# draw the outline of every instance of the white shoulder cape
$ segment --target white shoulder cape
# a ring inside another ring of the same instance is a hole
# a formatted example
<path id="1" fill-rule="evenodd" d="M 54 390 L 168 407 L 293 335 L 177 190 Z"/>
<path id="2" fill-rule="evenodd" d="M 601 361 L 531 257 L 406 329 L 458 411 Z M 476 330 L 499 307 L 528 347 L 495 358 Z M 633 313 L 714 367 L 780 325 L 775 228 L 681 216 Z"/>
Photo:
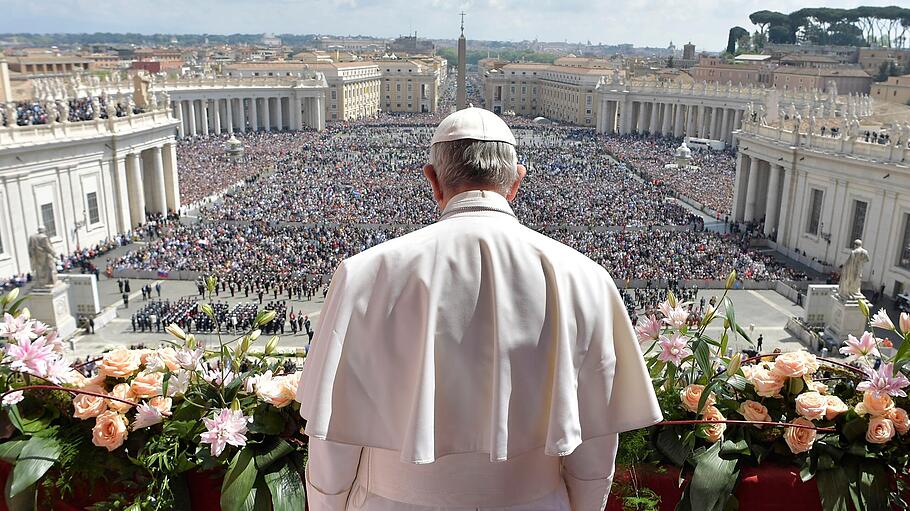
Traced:
<path id="1" fill-rule="evenodd" d="M 605 270 L 578 253 L 523 226 L 512 218 L 497 212 L 464 213 L 370 249 L 343 262 L 335 273 L 297 392 L 308 435 L 335 442 L 398 451 L 404 462 L 429 463 L 449 453 L 488 452 L 492 461 L 508 459 L 540 447 L 549 455 L 567 455 L 587 439 L 647 426 L 662 419 L 630 320 L 614 283 Z"/>

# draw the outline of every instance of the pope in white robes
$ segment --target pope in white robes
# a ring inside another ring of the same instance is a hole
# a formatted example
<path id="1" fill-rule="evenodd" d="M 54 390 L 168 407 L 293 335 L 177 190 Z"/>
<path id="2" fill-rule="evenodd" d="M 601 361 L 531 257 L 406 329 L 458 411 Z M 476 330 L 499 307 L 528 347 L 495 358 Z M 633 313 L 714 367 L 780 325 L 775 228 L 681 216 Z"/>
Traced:
<path id="1" fill-rule="evenodd" d="M 298 395 L 310 445 L 306 482 L 310 510 L 425 511 L 434 510 L 595 511 L 604 509 L 613 477 L 618 433 L 651 425 L 662 418 L 633 328 L 615 284 L 606 270 L 576 251 L 522 225 L 510 208 L 526 170 L 517 163 L 514 135 L 497 115 L 477 107 L 452 113 L 438 127 L 431 142 L 430 164 L 423 168 L 442 212 L 437 223 L 371 248 L 342 262 L 335 272 L 303 372 Z"/>

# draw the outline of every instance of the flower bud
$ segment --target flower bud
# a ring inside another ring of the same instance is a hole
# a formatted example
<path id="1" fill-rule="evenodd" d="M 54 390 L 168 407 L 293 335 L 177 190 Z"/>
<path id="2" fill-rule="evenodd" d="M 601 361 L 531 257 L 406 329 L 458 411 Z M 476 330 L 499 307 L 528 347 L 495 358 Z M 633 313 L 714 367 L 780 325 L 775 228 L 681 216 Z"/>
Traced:
<path id="1" fill-rule="evenodd" d="M 201 307 L 201 311 L 205 314 L 212 319 L 214 319 L 214 311 L 211 305 L 209 304 L 203 304 Z"/>
<path id="2" fill-rule="evenodd" d="M 208 277 L 207 277 L 205 283 L 206 281 L 206 287 L 209 293 L 213 293 L 216 289 L 217 285 L 217 277 L 213 275 L 212 275 Z"/>
<path id="3" fill-rule="evenodd" d="M 252 331 L 249 335 L 251 341 L 255 341 L 259 338 L 261 334 L 261 329 L 257 329 Z"/>
<path id="4" fill-rule="evenodd" d="M 19 288 L 14 288 L 3 298 L 3 302 L 4 304 L 8 304 L 13 302 L 18 298 L 19 292 Z"/>
<path id="5" fill-rule="evenodd" d="M 254 323 L 258 326 L 264 325 L 272 321 L 277 315 L 276 311 L 272 310 L 263 310 L 258 313 Z"/>
<path id="6" fill-rule="evenodd" d="M 672 291 L 668 291 L 667 300 L 670 306 L 675 308 L 677 305 L 677 300 L 675 296 Z"/>
<path id="7" fill-rule="evenodd" d="M 279 340 L 279 336 L 272 336 L 267 343 L 264 351 L 265 355 L 269 355 L 273 353 L 277 347 Z"/>
<path id="8" fill-rule="evenodd" d="M 730 290 L 728 289 L 732 289 L 736 282 L 737 278 L 737 273 L 735 269 L 730 272 L 730 273 L 727 278 L 725 284 L 725 289 Z"/>
<path id="9" fill-rule="evenodd" d="M 23 307 L 19 313 L 19 317 L 26 319 L 26 320 L 31 319 L 31 314 L 30 310 L 26 307 Z"/>
<path id="10" fill-rule="evenodd" d="M 240 411 L 241 409 L 241 405 L 238 398 L 237 400 L 236 396 L 232 401 L 230 407 L 232 411 Z"/>
<path id="11" fill-rule="evenodd" d="M 166 327 L 166 331 L 175 337 L 181 340 L 186 340 L 186 334 L 180 326 L 175 323 L 172 323 Z"/>
<path id="12" fill-rule="evenodd" d="M 742 358 L 741 353 L 736 353 L 731 357 L 729 362 L 727 366 L 726 372 L 727 376 L 733 376 L 740 370 Z"/>
<path id="13" fill-rule="evenodd" d="M 857 301 L 859 307 L 864 316 L 868 319 L 870 316 L 870 312 L 867 304 L 864 299 L 861 299 Z"/>
<path id="14" fill-rule="evenodd" d="M 191 350 L 195 349 L 197 344 L 196 339 L 194 334 L 189 334 L 186 338 L 186 343 L 187 347 Z"/>
<path id="15" fill-rule="evenodd" d="M 906 334 L 910 331 L 910 315 L 906 312 L 902 312 L 899 318 L 899 322 L 901 333 Z"/>

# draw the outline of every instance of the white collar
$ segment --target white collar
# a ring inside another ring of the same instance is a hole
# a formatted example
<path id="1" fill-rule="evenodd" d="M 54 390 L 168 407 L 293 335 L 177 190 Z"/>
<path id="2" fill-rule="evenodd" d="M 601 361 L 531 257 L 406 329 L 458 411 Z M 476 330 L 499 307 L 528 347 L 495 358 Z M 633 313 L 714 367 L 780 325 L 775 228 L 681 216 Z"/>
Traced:
<path id="1" fill-rule="evenodd" d="M 441 219 L 464 213 L 489 211 L 502 213 L 515 218 L 514 212 L 510 206 L 508 200 L 502 195 L 496 192 L 488 190 L 472 190 L 460 193 L 451 198 L 442 212 L 440 216 Z"/>

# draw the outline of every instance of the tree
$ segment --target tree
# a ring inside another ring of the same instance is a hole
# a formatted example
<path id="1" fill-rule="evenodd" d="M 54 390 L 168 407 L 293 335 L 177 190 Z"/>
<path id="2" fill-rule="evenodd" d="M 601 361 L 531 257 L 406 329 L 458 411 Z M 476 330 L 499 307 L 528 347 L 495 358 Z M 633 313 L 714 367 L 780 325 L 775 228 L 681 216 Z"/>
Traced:
<path id="1" fill-rule="evenodd" d="M 771 43 L 780 44 L 786 44 L 794 42 L 791 37 L 791 33 L 789 25 L 775 25 L 770 28 L 768 38 Z"/>
<path id="2" fill-rule="evenodd" d="M 885 61 L 881 63 L 878 71 L 874 77 L 874 82 L 885 82 L 891 76 L 898 76 L 900 72 L 894 61 Z"/>
<path id="3" fill-rule="evenodd" d="M 738 26 L 730 28 L 728 35 L 728 41 L 727 45 L 726 52 L 732 55 L 736 54 L 737 43 L 744 37 L 749 38 L 749 32 L 742 27 Z"/>
<path id="4" fill-rule="evenodd" d="M 761 10 L 750 14 L 749 18 L 751 22 L 759 27 L 759 32 L 764 35 L 770 27 L 789 23 L 788 15 L 778 12 L 766 10 Z"/>

